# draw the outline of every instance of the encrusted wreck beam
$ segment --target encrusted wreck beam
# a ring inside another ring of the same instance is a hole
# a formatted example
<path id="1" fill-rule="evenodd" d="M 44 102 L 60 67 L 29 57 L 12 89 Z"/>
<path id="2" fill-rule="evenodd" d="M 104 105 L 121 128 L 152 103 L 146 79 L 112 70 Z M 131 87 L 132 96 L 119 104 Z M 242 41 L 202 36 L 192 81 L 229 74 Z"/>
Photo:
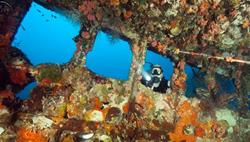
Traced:
<path id="1" fill-rule="evenodd" d="M 80 4 L 81 0 L 33 0 L 36 2 L 50 9 L 54 9 L 57 8 L 67 10 L 71 10 L 79 8 L 77 6 Z"/>
<path id="2" fill-rule="evenodd" d="M 231 57 L 230 57 L 214 56 L 202 53 L 190 52 L 186 51 L 182 51 L 178 49 L 174 49 L 176 50 L 169 50 L 170 52 L 173 51 L 175 55 L 176 53 L 177 55 L 179 54 L 190 55 L 191 57 L 200 56 L 198 57 L 203 57 L 209 59 L 214 59 L 224 61 L 230 63 L 239 63 L 246 64 L 250 64 L 250 61 L 239 59 L 238 59 Z"/>
<path id="3" fill-rule="evenodd" d="M 134 104 L 135 98 L 137 94 L 139 83 L 140 85 L 141 70 L 145 61 L 145 57 L 147 48 L 147 42 L 143 41 L 144 40 L 140 40 L 133 43 L 132 44 L 132 50 L 134 51 L 131 69 L 130 70 L 130 75 L 129 82 L 131 82 L 131 93 L 129 99 L 131 103 L 130 110 L 130 112 L 133 112 L 135 108 Z"/>
<path id="4" fill-rule="evenodd" d="M 15 0 L 1 0 L 0 3 L 1 7 L 0 16 L 1 17 L 0 22 L 1 26 L 0 27 L 1 36 L 9 37 L 9 42 L 7 42 L 5 46 L 8 45 L 17 31 L 18 28 L 23 18 L 28 10 L 30 6 L 31 2 L 30 0 L 21 0 L 23 1 Z M 5 40 L 7 40 L 6 38 Z"/>
<path id="5" fill-rule="evenodd" d="M 28 67 L 30 66 L 30 62 L 29 61 L 22 52 L 14 47 L 11 47 L 11 43 L 20 25 L 23 18 L 28 10 L 30 6 L 31 2 L 30 0 L 21 0 L 23 1 L 15 0 L 1 0 L 0 3 L 0 8 L 1 6 L 0 13 L 0 62 L 4 64 L 4 68 L 8 73 L 6 77 L 9 80 L 6 80 L 10 85 L 12 89 L 11 91 L 16 92 L 16 91 L 22 89 L 20 88 L 26 85 L 30 80 L 30 76 L 26 74 L 28 74 Z M 14 62 L 19 60 L 23 60 L 23 63 L 18 65 L 14 64 L 16 63 Z M 5 87 L 3 86 L 5 90 L 6 86 Z"/>

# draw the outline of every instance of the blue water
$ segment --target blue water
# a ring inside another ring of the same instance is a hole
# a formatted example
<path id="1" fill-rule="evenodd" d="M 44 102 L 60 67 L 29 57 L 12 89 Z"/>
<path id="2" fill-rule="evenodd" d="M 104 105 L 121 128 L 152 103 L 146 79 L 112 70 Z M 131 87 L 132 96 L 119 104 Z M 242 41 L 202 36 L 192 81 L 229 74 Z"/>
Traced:
<path id="1" fill-rule="evenodd" d="M 236 92 L 236 88 L 234 84 L 234 80 L 230 78 L 224 77 L 221 75 L 216 74 L 216 80 L 218 83 L 219 87 L 219 91 L 223 93 L 229 93 L 227 94 L 234 93 Z"/>
<path id="2" fill-rule="evenodd" d="M 37 83 L 35 82 L 31 82 L 33 83 L 28 84 L 24 89 L 16 94 L 16 97 L 21 100 L 25 100 L 29 98 L 30 92 L 31 92 L 33 88 L 37 86 Z"/>
<path id="3" fill-rule="evenodd" d="M 236 97 L 234 100 L 233 98 L 230 102 L 229 100 L 228 107 L 229 108 L 233 110 L 236 110 L 238 108 L 239 104 L 238 100 L 237 99 Z"/>
<path id="4" fill-rule="evenodd" d="M 199 74 L 201 78 L 199 78 L 196 76 L 194 75 L 197 74 L 199 71 L 199 69 L 195 67 L 189 66 L 191 65 L 186 64 L 184 70 L 185 74 L 187 75 L 186 86 L 185 96 L 189 97 L 193 97 L 196 96 L 196 92 L 195 91 L 198 87 L 205 88 L 206 88 L 206 84 L 205 83 L 202 79 L 205 75 L 205 73 L 203 73 Z"/>
<path id="5" fill-rule="evenodd" d="M 33 2 L 28 12 L 24 18 L 18 30 L 12 43 L 12 45 L 20 49 L 26 55 L 33 65 L 37 65 L 43 63 L 49 63 L 62 64 L 68 62 L 72 57 L 76 48 L 75 42 L 72 40 L 78 33 L 80 29 L 80 24 L 71 20 L 60 14 L 56 13 L 41 6 L 34 2 Z"/>
<path id="6" fill-rule="evenodd" d="M 122 39 L 112 39 L 110 35 L 102 31 L 101 31 L 97 34 L 93 47 L 93 49 L 87 54 L 86 59 L 86 64 L 87 68 L 97 74 L 105 77 L 117 79 L 122 80 L 128 80 L 129 76 L 130 68 L 132 61 L 132 51 L 131 51 L 129 42 Z"/>

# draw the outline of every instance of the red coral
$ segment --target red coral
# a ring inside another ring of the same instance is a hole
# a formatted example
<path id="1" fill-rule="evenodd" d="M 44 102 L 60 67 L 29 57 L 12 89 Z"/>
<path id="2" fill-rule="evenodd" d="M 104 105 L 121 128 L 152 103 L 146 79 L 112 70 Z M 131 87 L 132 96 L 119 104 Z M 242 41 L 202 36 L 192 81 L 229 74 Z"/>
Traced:
<path id="1" fill-rule="evenodd" d="M 103 11 L 99 10 L 96 12 L 96 16 L 97 20 L 101 21 L 103 17 Z"/>
<path id="2" fill-rule="evenodd" d="M 119 6 L 120 4 L 120 0 L 110 0 L 110 5 L 113 6 Z"/>
<path id="3" fill-rule="evenodd" d="M 205 130 L 200 127 L 197 127 L 195 130 L 195 135 L 199 137 L 200 137 L 204 136 L 205 132 Z"/>
<path id="4" fill-rule="evenodd" d="M 155 40 L 153 42 L 152 40 L 151 46 L 155 48 L 160 52 L 163 52 L 166 46 L 166 45 L 163 44 Z"/>
<path id="5" fill-rule="evenodd" d="M 3 101 L 2 103 L 3 99 L 13 100 L 14 98 L 14 93 L 12 91 L 8 90 L 2 90 L 4 91 L 0 91 L 0 109 L 2 109 L 6 107 L 3 103 Z"/>
<path id="6" fill-rule="evenodd" d="M 10 44 L 11 33 L 8 33 L 4 35 L 0 35 L 0 47 L 6 46 Z"/>
<path id="7" fill-rule="evenodd" d="M 89 14 L 88 13 L 87 18 L 89 21 L 94 21 L 96 19 L 94 15 L 93 14 Z"/>
<path id="8" fill-rule="evenodd" d="M 124 18 L 127 20 L 131 17 L 133 13 L 131 12 L 133 11 L 127 10 L 129 11 L 125 11 L 123 14 Z"/>
<path id="9" fill-rule="evenodd" d="M 49 79 L 47 78 L 46 78 L 42 79 L 42 81 L 38 84 L 41 86 L 46 86 L 52 83 L 53 82 Z"/>
<path id="10" fill-rule="evenodd" d="M 199 20 L 198 19 L 197 24 L 201 26 L 201 27 L 205 27 L 207 25 L 208 21 L 209 20 L 206 20 L 203 18 Z"/>
<path id="11" fill-rule="evenodd" d="M 211 22 L 211 24 L 209 26 L 209 33 L 213 35 L 215 35 L 219 34 L 220 30 L 220 26 L 216 23 L 215 22 Z"/>
<path id="12" fill-rule="evenodd" d="M 96 10 L 96 2 L 90 1 L 84 1 L 83 4 L 82 4 L 78 7 L 79 11 L 85 15 L 89 21 L 92 21 L 96 19 L 94 13 L 95 8 Z"/>
<path id="13" fill-rule="evenodd" d="M 205 14 L 208 10 L 208 9 L 210 6 L 208 2 L 207 1 L 203 1 L 199 7 L 199 14 L 201 15 Z"/>
<path id="14" fill-rule="evenodd" d="M 40 132 L 37 132 L 29 130 L 25 128 L 22 128 L 18 130 L 17 137 L 16 141 L 19 142 L 46 142 L 48 141 L 44 135 Z"/>
<path id="15" fill-rule="evenodd" d="M 102 103 L 98 97 L 93 97 L 95 98 L 91 98 L 90 100 L 91 106 L 94 108 L 92 109 L 99 110 L 100 110 L 103 104 Z"/>
<path id="16" fill-rule="evenodd" d="M 0 91 L 0 96 L 1 100 L 3 98 L 8 98 L 13 99 L 14 97 L 14 93 L 9 90 L 2 90 L 4 91 Z"/>
<path id="17" fill-rule="evenodd" d="M 8 70 L 10 77 L 10 78 L 12 82 L 12 83 L 17 84 L 22 86 L 23 85 L 27 83 L 28 83 L 29 79 L 27 76 L 28 70 L 27 68 L 23 69 L 17 69 L 10 67 L 6 70 Z"/>
<path id="18" fill-rule="evenodd" d="M 175 87 L 172 89 L 176 90 L 174 89 L 180 89 L 185 90 L 186 86 L 186 83 L 185 82 L 187 77 L 185 73 L 181 70 L 180 70 L 177 68 L 174 69 L 174 74 L 172 78 L 172 81 Z"/>
<path id="19" fill-rule="evenodd" d="M 89 32 L 85 31 L 84 30 L 81 34 L 81 36 L 85 39 L 89 39 L 91 36 Z"/>

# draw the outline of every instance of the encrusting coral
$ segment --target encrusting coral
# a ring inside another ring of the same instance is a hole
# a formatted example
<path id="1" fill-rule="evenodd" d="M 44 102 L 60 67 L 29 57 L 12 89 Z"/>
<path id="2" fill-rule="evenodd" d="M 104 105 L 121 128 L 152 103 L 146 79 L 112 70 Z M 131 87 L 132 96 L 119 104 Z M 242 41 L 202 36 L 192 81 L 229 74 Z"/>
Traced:
<path id="1" fill-rule="evenodd" d="M 17 140 L 15 141 L 20 142 L 47 142 L 48 140 L 42 133 L 34 131 L 24 128 L 20 128 L 17 133 Z"/>

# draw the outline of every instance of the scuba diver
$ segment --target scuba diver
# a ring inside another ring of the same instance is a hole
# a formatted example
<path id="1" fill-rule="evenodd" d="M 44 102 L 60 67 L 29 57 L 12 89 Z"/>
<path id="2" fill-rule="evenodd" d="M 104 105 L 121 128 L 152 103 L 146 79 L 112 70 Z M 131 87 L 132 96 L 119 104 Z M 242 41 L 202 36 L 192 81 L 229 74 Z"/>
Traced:
<path id="1" fill-rule="evenodd" d="M 142 84 L 143 84 L 147 87 L 153 90 L 154 91 L 162 93 L 166 93 L 170 88 L 170 81 L 166 80 L 163 75 L 163 71 L 160 65 L 155 64 L 155 65 L 151 63 L 147 62 L 152 65 L 151 66 L 150 73 L 147 72 L 143 70 L 142 73 L 142 81 L 141 79 Z"/>

